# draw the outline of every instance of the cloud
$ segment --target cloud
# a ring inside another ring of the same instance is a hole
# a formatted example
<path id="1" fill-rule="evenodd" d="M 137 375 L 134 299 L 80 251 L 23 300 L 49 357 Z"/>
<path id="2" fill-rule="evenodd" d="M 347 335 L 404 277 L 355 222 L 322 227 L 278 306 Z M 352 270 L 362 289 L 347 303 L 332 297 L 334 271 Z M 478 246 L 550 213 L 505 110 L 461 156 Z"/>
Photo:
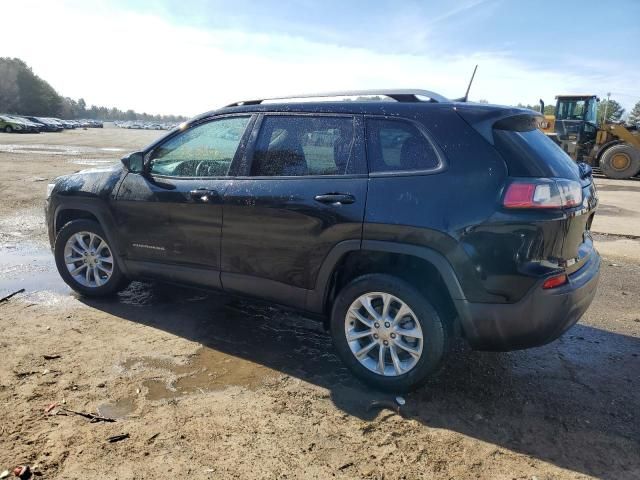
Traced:
<path id="1" fill-rule="evenodd" d="M 430 24 L 435 24 L 444 21 L 468 11 L 477 7 L 490 1 L 491 0 L 473 0 L 461 4 L 431 19 Z"/>
<path id="2" fill-rule="evenodd" d="M 35 72 L 48 81 L 61 93 L 74 98 L 83 97 L 90 104 L 127 108 L 154 113 L 197 114 L 241 99 L 267 97 L 302 92 L 373 88 L 426 88 L 454 98 L 463 95 L 474 64 L 480 65 L 470 96 L 474 99 L 485 98 L 494 103 L 536 103 L 539 97 L 551 102 L 555 93 L 587 91 L 604 94 L 597 89 L 602 83 L 602 73 L 577 74 L 535 68 L 505 52 L 479 52 L 447 57 L 387 53 L 364 48 L 344 46 L 277 33 L 259 33 L 219 28 L 209 29 L 175 25 L 158 15 L 110 9 L 108 3 L 93 3 L 90 10 L 70 4 L 20 2 L 4 13 L 3 36 L 22 40 L 0 44 L 0 56 L 18 56 L 32 66 Z M 639 73 L 609 84 L 614 91 L 624 91 L 640 81 Z"/>

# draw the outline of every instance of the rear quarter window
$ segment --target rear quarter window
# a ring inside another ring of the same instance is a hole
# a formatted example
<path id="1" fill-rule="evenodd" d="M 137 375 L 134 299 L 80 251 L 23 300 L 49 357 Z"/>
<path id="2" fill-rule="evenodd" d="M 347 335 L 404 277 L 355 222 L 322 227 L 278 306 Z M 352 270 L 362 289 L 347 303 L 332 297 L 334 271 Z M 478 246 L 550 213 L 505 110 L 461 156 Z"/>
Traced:
<path id="1" fill-rule="evenodd" d="M 541 131 L 537 129 L 522 131 L 494 129 L 494 143 L 496 148 L 505 160 L 511 176 L 554 177 L 573 179 L 580 179 L 578 166 L 561 148 Z"/>
<path id="2" fill-rule="evenodd" d="M 370 118 L 366 120 L 367 152 L 370 173 L 385 172 L 424 171 L 437 169 L 442 165 L 439 155 L 427 137 L 413 124 L 403 120 L 389 119 L 374 119 Z"/>

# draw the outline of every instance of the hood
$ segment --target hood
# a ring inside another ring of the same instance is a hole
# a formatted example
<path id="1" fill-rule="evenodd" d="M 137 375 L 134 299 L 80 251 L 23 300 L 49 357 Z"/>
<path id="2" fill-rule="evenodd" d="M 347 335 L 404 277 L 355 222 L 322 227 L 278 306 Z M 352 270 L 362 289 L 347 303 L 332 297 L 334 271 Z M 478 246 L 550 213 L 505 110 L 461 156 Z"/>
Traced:
<path id="1" fill-rule="evenodd" d="M 121 164 L 116 163 L 111 165 L 92 168 L 56 178 L 53 194 L 64 196 L 98 197 L 108 201 L 110 195 L 114 190 L 118 182 L 126 175 L 126 171 Z"/>

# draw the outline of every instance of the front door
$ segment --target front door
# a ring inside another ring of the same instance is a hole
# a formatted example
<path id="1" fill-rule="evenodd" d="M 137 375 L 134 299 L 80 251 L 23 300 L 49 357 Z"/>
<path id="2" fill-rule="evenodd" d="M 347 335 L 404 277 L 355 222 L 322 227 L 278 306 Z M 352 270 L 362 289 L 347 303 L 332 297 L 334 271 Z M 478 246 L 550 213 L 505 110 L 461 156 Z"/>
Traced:
<path id="1" fill-rule="evenodd" d="M 360 241 L 366 196 L 367 180 L 362 134 L 362 119 L 357 116 L 266 114 L 256 122 L 257 138 L 247 150 L 245 177 L 235 179 L 224 193 L 224 222 L 222 240 L 222 282 L 224 289 L 266 298 L 297 307 L 304 307 L 307 292 L 314 289 L 322 262 L 334 246 L 343 241 Z"/>
<path id="2" fill-rule="evenodd" d="M 229 183 L 228 173 L 250 122 L 251 116 L 229 116 L 206 121 L 195 125 L 168 138 L 147 153 L 147 174 L 128 174 L 119 190 L 115 204 L 116 218 L 124 240 L 127 265 L 137 274 L 159 276 L 173 280 L 219 287 L 220 251 L 222 220 L 222 200 Z"/>

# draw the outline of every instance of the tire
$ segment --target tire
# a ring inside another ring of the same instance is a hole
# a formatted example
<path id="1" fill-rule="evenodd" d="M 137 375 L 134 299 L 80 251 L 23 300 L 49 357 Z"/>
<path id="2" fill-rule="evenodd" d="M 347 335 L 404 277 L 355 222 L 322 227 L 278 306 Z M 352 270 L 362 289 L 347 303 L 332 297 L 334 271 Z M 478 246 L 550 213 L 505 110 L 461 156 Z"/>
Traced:
<path id="1" fill-rule="evenodd" d="M 112 295 L 125 288 L 130 283 L 122 272 L 115 258 L 114 250 L 109 244 L 106 236 L 101 226 L 93 220 L 81 219 L 69 222 L 61 229 L 56 238 L 54 249 L 54 253 L 57 269 L 63 280 L 75 291 L 84 296 L 91 297 L 100 297 Z M 74 262 L 67 263 L 67 258 L 75 258 Z M 78 271 L 78 275 L 72 275 L 72 270 Z M 81 256 L 82 252 L 89 255 Z"/>
<path id="2" fill-rule="evenodd" d="M 429 377 L 439 369 L 448 349 L 449 333 L 437 311 L 424 295 L 404 280 L 385 274 L 369 274 L 357 278 L 347 285 L 339 292 L 332 309 L 330 328 L 334 346 L 338 355 L 354 375 L 370 386 L 383 391 L 402 392 L 412 390 L 423 384 Z M 351 313 L 355 310 L 370 323 L 372 318 L 359 299 L 374 298 L 370 303 L 380 318 L 384 294 L 392 296 L 389 311 L 389 322 L 375 322 L 369 331 L 378 333 L 365 336 L 351 341 L 347 341 L 347 329 L 354 335 L 365 335 L 368 327 Z M 409 313 L 401 318 L 396 327 L 391 319 L 402 302 L 409 308 Z M 353 349 L 362 350 L 370 347 L 369 353 L 362 355 L 363 361 L 357 359 Z M 387 344 L 383 358 L 384 368 L 380 369 L 379 354 L 385 340 Z M 417 336 L 418 326 L 421 331 L 422 339 L 393 332 L 405 332 Z M 414 351 L 420 350 L 419 358 L 405 350 L 407 345 Z M 396 351 L 397 364 L 392 357 L 392 347 Z M 371 343 L 378 343 L 372 348 Z M 406 345 L 402 349 L 399 344 Z"/>
<path id="3" fill-rule="evenodd" d="M 640 172 L 640 150 L 636 149 L 632 146 L 627 144 L 616 144 L 606 149 L 600 159 L 600 167 L 602 171 L 607 177 L 615 179 L 625 179 L 630 178 L 636 175 Z"/>
<path id="4" fill-rule="evenodd" d="M 13 128 L 9 125 L 7 125 L 4 130 L 7 133 L 11 133 L 13 132 Z"/>

